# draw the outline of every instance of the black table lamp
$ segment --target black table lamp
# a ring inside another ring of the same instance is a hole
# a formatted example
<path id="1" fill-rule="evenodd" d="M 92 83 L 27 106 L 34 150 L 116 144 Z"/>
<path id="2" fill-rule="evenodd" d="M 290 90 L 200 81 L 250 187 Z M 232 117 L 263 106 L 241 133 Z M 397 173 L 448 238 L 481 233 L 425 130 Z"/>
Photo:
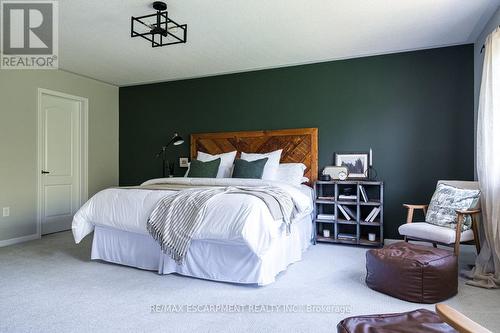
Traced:
<path id="1" fill-rule="evenodd" d="M 162 157 L 163 165 L 162 169 L 162 173 L 163 177 L 166 177 L 166 172 L 167 166 L 169 169 L 169 176 L 172 174 L 173 170 L 171 170 L 168 162 L 166 159 L 166 149 L 172 144 L 176 146 L 179 145 L 183 144 L 184 142 L 183 138 L 178 135 L 178 133 L 174 133 L 174 134 L 170 141 L 164 146 L 161 149 L 156 155 L 156 158 Z"/>

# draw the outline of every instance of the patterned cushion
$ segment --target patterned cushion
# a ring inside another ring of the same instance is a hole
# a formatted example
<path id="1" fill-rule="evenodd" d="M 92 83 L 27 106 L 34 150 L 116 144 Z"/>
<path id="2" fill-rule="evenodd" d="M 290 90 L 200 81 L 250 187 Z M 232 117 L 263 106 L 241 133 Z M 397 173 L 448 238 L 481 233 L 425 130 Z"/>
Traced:
<path id="1" fill-rule="evenodd" d="M 443 184 L 439 184 L 430 202 L 426 217 L 426 222 L 436 225 L 453 229 L 456 229 L 457 217 L 456 210 L 469 209 L 475 207 L 479 199 L 480 191 L 478 190 L 474 190 L 462 189 Z M 471 227 L 471 220 L 470 216 L 466 216 L 465 220 L 462 226 L 462 231 L 469 230 Z"/>

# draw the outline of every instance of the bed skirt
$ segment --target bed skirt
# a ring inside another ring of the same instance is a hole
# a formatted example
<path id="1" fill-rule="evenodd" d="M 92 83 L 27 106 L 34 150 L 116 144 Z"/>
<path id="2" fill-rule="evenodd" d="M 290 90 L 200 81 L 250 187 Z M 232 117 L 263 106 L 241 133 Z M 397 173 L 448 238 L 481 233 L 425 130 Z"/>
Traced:
<path id="1" fill-rule="evenodd" d="M 274 240 L 266 253 L 260 258 L 255 254 L 244 244 L 212 241 L 206 240 L 193 240 L 182 265 L 178 264 L 167 255 L 162 252 L 160 247 L 152 237 L 96 225 L 93 238 L 91 260 L 103 260 L 108 262 L 130 266 L 142 269 L 156 271 L 160 274 L 178 273 L 182 275 L 211 280 L 236 283 L 266 285 L 275 281 L 275 277 L 289 265 L 300 260 L 303 252 L 310 246 L 312 227 L 311 216 L 307 216 L 292 225 L 291 233 Z"/>

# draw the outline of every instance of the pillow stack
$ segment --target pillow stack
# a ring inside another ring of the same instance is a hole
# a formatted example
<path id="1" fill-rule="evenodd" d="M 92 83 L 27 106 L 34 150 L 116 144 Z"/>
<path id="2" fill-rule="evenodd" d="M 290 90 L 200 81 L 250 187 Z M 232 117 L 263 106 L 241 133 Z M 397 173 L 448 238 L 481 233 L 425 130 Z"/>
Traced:
<path id="1" fill-rule="evenodd" d="M 263 154 L 251 153 L 247 153 L 241 152 L 241 160 L 250 162 L 260 160 L 267 159 L 264 166 L 262 174 L 261 179 L 266 180 L 276 180 L 281 156 L 282 150 L 277 150 L 272 152 Z"/>
<path id="2" fill-rule="evenodd" d="M 215 155 L 213 155 L 198 151 L 197 156 L 197 160 L 204 162 L 212 161 L 220 158 L 220 165 L 216 177 L 212 178 L 231 178 L 231 172 L 232 168 L 237 152 L 237 151 Z"/>
<path id="3" fill-rule="evenodd" d="M 304 177 L 304 173 L 306 169 L 306 165 L 302 163 L 283 163 L 278 165 L 279 166 L 276 180 L 282 182 L 289 183 L 294 185 L 309 182 L 308 178 Z"/>
<path id="4" fill-rule="evenodd" d="M 282 149 L 267 153 L 249 153 L 241 152 L 241 159 L 235 159 L 238 151 L 213 155 L 198 151 L 197 155 L 197 159 L 191 162 L 185 177 L 224 178 L 264 179 L 265 180 L 282 182 L 294 185 L 299 185 L 310 180 L 304 177 L 306 166 L 301 163 L 286 163 L 280 164 Z"/>

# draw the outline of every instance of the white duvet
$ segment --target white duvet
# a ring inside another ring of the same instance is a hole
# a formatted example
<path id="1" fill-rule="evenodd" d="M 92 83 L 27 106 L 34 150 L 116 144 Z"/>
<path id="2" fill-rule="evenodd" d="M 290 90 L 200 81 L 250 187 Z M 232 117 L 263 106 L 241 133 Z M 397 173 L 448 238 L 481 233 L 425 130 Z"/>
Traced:
<path id="1" fill-rule="evenodd" d="M 216 197 L 208 202 L 203 224 L 199 231 L 194 235 L 194 239 L 228 242 L 246 243 L 251 250 L 259 256 L 265 253 L 274 238 L 282 236 L 285 230 L 283 220 L 275 221 L 265 203 L 255 196 L 243 194 L 223 194 Z M 176 192 L 169 190 L 160 190 L 111 188 L 99 192 L 86 202 L 75 215 L 72 224 L 72 229 L 75 241 L 79 243 L 84 237 L 93 231 L 95 225 L 109 227 L 134 233 L 147 234 L 146 224 L 149 216 L 159 200 Z M 309 188 L 303 185 L 301 187 L 279 182 L 250 179 L 212 178 L 161 178 L 147 181 L 141 185 L 170 184 L 177 184 L 199 186 L 277 186 L 284 190 L 291 195 L 296 211 L 294 219 L 298 220 L 312 212 L 313 206 Z"/>

